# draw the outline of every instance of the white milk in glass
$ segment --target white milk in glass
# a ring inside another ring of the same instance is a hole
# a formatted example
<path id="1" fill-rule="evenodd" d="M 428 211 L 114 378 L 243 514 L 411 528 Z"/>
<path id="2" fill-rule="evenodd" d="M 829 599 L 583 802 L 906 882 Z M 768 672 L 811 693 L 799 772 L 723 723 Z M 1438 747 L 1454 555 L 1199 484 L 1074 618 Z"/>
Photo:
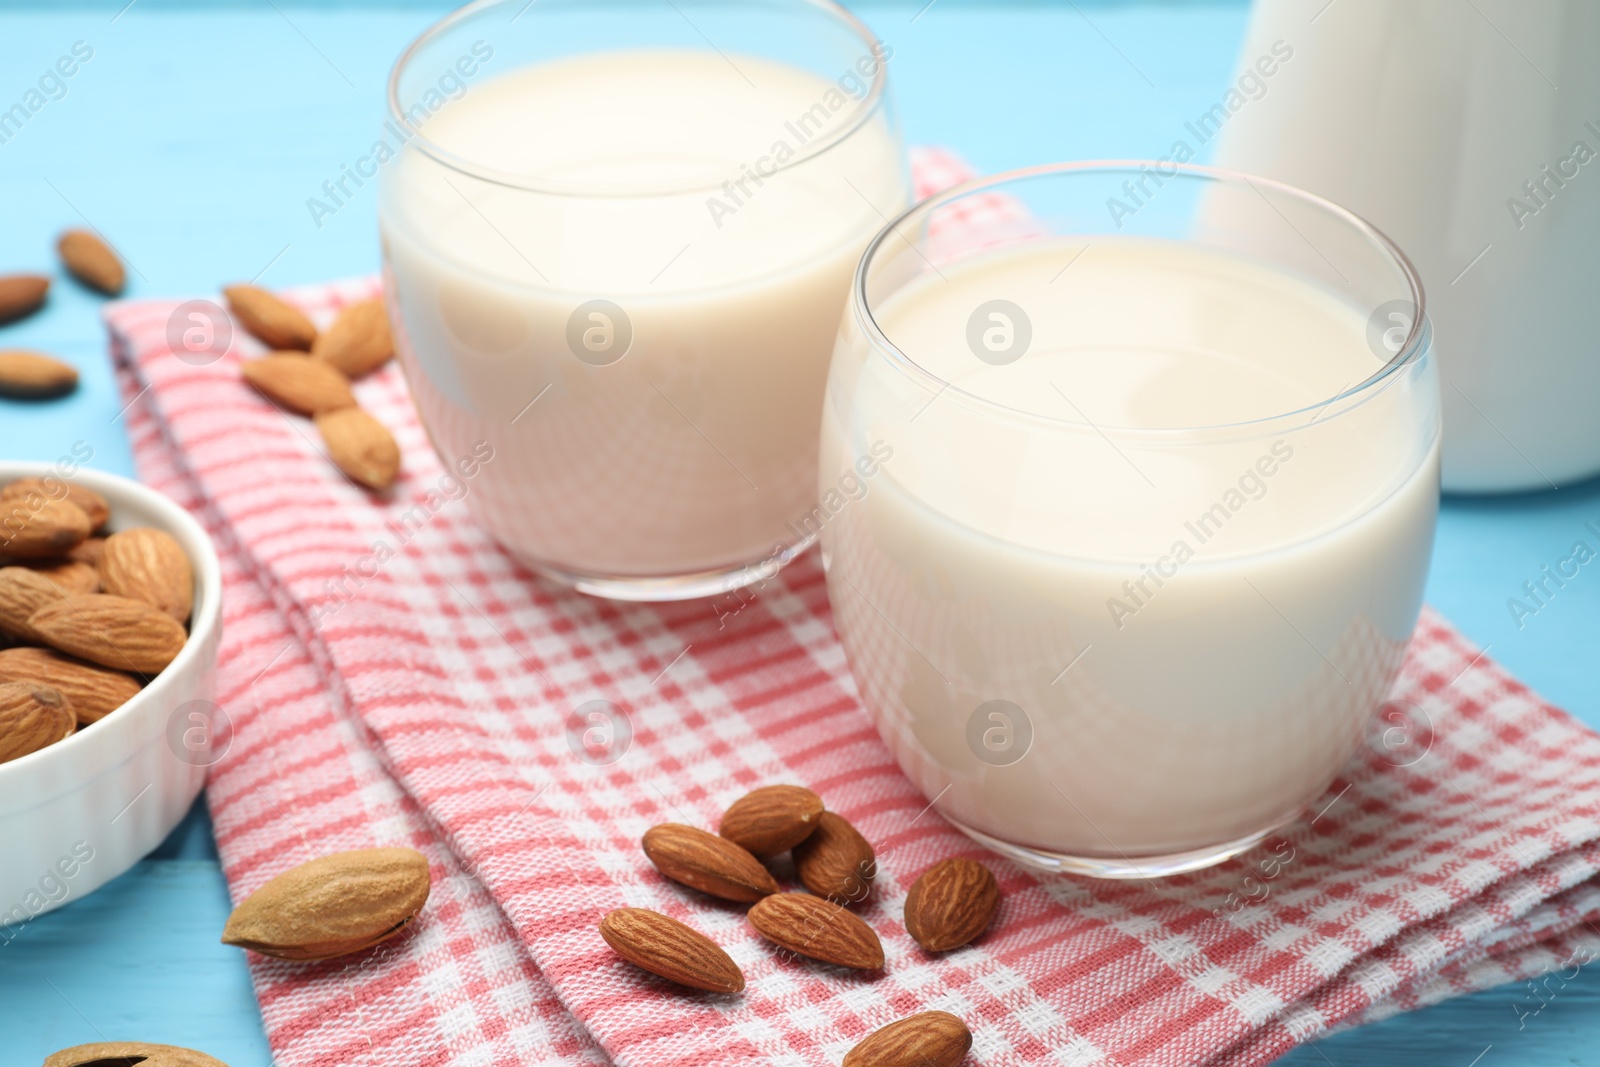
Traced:
<path id="1" fill-rule="evenodd" d="M 846 325 L 824 411 L 822 490 L 855 489 L 822 531 L 836 618 L 865 700 L 902 764 L 946 816 L 1003 842 L 1069 855 L 1164 855 L 1226 843 L 1283 822 L 1317 795 L 1359 745 L 1370 717 L 1389 691 L 1418 611 L 1437 511 L 1437 450 L 1425 390 L 1403 378 L 1334 402 L 1384 366 L 1366 344 L 1366 313 L 1307 280 L 1199 246 L 1163 240 L 1097 237 L 1090 247 L 1063 237 L 981 254 L 910 282 L 875 309 L 889 342 L 948 387 L 918 383 Z M 1022 308 L 1033 339 L 1021 360 L 998 366 L 975 357 L 966 337 L 973 309 L 1000 298 Z"/>
<path id="2" fill-rule="evenodd" d="M 488 441 L 496 452 L 467 500 L 479 522 L 525 562 L 576 575 L 657 577 L 709 572 L 755 562 L 800 539 L 790 523 L 809 511 L 815 491 L 816 429 L 832 343 L 854 265 L 871 234 L 907 201 L 907 175 L 892 122 L 818 75 L 752 56 L 661 50 L 584 55 L 527 67 L 475 86 L 429 119 L 423 133 L 438 148 L 508 177 L 487 181 L 411 149 L 402 154 L 386 187 L 381 220 L 389 284 L 402 321 L 401 358 L 424 422 L 447 463 Z"/>

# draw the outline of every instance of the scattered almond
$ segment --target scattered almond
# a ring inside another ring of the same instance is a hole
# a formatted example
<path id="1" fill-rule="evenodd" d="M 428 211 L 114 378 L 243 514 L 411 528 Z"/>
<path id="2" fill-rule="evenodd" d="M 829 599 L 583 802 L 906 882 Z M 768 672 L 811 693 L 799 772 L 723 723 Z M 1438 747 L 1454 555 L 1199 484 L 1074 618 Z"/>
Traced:
<path id="1" fill-rule="evenodd" d="M 884 952 L 878 936 L 864 921 L 838 904 L 806 893 L 778 893 L 759 900 L 749 910 L 748 919 L 764 937 L 787 950 L 828 963 L 856 969 L 878 969 L 884 965 Z"/>
<path id="2" fill-rule="evenodd" d="M 138 527 L 112 534 L 105 543 L 99 570 L 105 592 L 150 604 L 181 623 L 187 621 L 192 610 L 194 578 L 190 561 L 176 540 L 165 531 L 149 527 Z"/>
<path id="3" fill-rule="evenodd" d="M 312 356 L 327 362 L 351 379 L 360 378 L 381 366 L 394 355 L 394 346 L 390 326 L 383 301 L 376 299 L 355 303 L 344 309 L 328 330 L 317 337 L 311 347 Z"/>
<path id="4" fill-rule="evenodd" d="M 69 558 L 28 562 L 25 567 L 51 582 L 66 595 L 101 592 L 101 577 L 98 569 L 91 564 Z"/>
<path id="5" fill-rule="evenodd" d="M 0 499 L 0 553 L 11 560 L 44 559 L 63 555 L 84 541 L 90 533 L 90 521 L 82 510 L 68 500 L 28 496 Z"/>
<path id="6" fill-rule="evenodd" d="M 598 925 L 601 936 L 619 956 L 646 971 L 687 987 L 717 993 L 737 993 L 745 989 L 745 978 L 736 963 L 714 942 L 689 926 L 662 914 L 639 908 L 619 908 L 607 914 Z"/>
<path id="7" fill-rule="evenodd" d="M 58 241 L 58 253 L 68 272 L 81 283 L 104 294 L 114 296 L 121 292 L 125 283 L 125 269 L 119 257 L 98 235 L 89 230 L 75 229 L 63 232 Z"/>
<path id="8" fill-rule="evenodd" d="M 76 724 L 76 718 L 68 700 L 56 689 L 19 682 L 0 684 L 0 763 L 11 761 L 53 744 L 70 735 Z"/>
<path id="9" fill-rule="evenodd" d="M 30 647 L 18 647 L 0 650 L 0 682 L 26 682 L 59 690 L 69 701 L 80 725 L 86 726 L 103 718 L 139 693 L 141 688 L 139 681 L 130 675 L 81 661 L 49 649 Z"/>
<path id="10" fill-rule="evenodd" d="M 874 852 L 870 844 L 847 820 L 833 812 L 824 812 L 819 816 L 816 830 L 793 850 L 796 871 L 802 883 L 814 894 L 845 903 L 858 903 L 869 895 L 876 868 Z"/>
<path id="11" fill-rule="evenodd" d="M 331 459 L 340 470 L 357 483 L 380 492 L 393 484 L 400 465 L 400 452 L 394 438 L 384 426 L 360 408 L 348 407 L 316 415 L 315 420 Z"/>
<path id="12" fill-rule="evenodd" d="M 720 898 L 740 902 L 752 902 L 779 891 L 779 887 L 770 872 L 751 854 L 732 842 L 694 827 L 680 824 L 663 824 L 652 828 L 643 835 L 642 843 L 645 853 L 661 873 L 671 879 Z"/>
<path id="13" fill-rule="evenodd" d="M 427 859 L 409 848 L 378 848 L 343 852 L 309 861 L 272 878 L 237 906 L 226 923 L 222 942 L 288 960 L 321 960 L 364 950 L 398 934 L 410 924 L 428 899 L 431 883 Z"/>
<path id="14" fill-rule="evenodd" d="M 348 381 L 340 371 L 326 363 L 306 357 L 302 354 L 271 354 L 265 357 L 244 362 L 240 370 L 245 381 L 277 405 L 299 414 L 311 416 L 320 413 L 354 406 L 356 402 Z"/>
<path id="15" fill-rule="evenodd" d="M 223 1062 L 203 1053 L 179 1047 L 139 1042 L 99 1042 L 75 1047 L 55 1052 L 44 1061 L 43 1067 L 131 1067 L 136 1064 L 140 1067 L 228 1067 Z"/>
<path id="16" fill-rule="evenodd" d="M 722 816 L 719 834 L 759 857 L 771 856 L 793 848 L 813 832 L 824 809 L 823 801 L 812 791 L 793 785 L 775 785 L 756 789 L 733 803 Z"/>
<path id="17" fill-rule="evenodd" d="M 108 594 L 84 594 L 72 596 L 40 609 L 27 622 L 38 639 L 58 650 L 101 665 L 138 674 L 155 675 L 165 668 L 180 652 L 187 637 L 186 629 L 169 615 L 144 602 Z"/>
<path id="18" fill-rule="evenodd" d="M 53 399 L 70 393 L 77 387 L 78 373 L 72 366 L 50 356 L 27 350 L 0 350 L 0 397 L 24 400 Z"/>
<path id="19" fill-rule="evenodd" d="M 12 566 L 0 568 L 0 633 L 21 640 L 36 640 L 35 635 L 27 620 L 39 610 L 65 599 L 66 594 L 46 577 L 26 567 Z"/>
<path id="20" fill-rule="evenodd" d="M 950 858 L 936 864 L 921 875 L 913 885 L 905 901 L 904 915 L 907 932 L 928 952 L 942 952 L 964 946 L 982 934 L 992 919 L 999 901 L 999 892 L 995 877 L 985 865 L 965 858 Z"/>
<path id="21" fill-rule="evenodd" d="M 940 1010 L 920 1013 L 892 1023 L 868 1035 L 845 1056 L 842 1067 L 953 1067 L 964 1058 L 972 1043 L 972 1035 L 964 1023 L 954 1015 Z"/>
<path id="22" fill-rule="evenodd" d="M 47 297 L 50 278 L 38 275 L 17 274 L 0 276 L 0 326 L 25 317 L 42 307 Z"/>
<path id="23" fill-rule="evenodd" d="M 110 514 L 109 504 L 103 496 L 95 491 L 52 475 L 40 477 L 24 477 L 13 481 L 0 488 L 0 499 L 21 498 L 26 499 L 34 497 L 58 499 L 64 498 L 79 507 L 90 521 L 91 529 L 98 530 L 109 520 Z"/>
<path id="24" fill-rule="evenodd" d="M 302 312 L 267 290 L 251 285 L 240 284 L 225 288 L 224 292 L 230 311 L 250 333 L 272 349 L 309 350 L 316 339 L 317 331 L 309 318 Z"/>

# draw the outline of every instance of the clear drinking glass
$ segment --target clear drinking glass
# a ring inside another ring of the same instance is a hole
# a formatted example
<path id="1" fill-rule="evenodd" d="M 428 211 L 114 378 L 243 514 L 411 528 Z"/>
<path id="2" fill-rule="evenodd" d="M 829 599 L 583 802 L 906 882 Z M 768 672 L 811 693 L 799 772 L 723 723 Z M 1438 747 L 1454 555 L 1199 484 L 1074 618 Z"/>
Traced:
<path id="1" fill-rule="evenodd" d="M 839 5 L 821 0 L 631 2 L 483 0 L 450 15 L 421 36 L 398 61 L 390 81 L 380 212 L 387 289 L 400 357 L 422 419 L 445 465 L 481 460 L 466 500 L 477 520 L 523 563 L 587 592 L 625 599 L 674 599 L 718 593 L 767 575 L 815 538 L 801 522 L 815 503 L 816 431 L 832 344 L 854 266 L 871 235 L 909 202 L 909 172 L 884 77 L 891 51 Z"/>
<path id="2" fill-rule="evenodd" d="M 835 619 L 865 703 L 900 764 L 945 816 L 981 842 L 1033 866 L 1105 877 L 1141 877 L 1200 868 L 1242 851 L 1295 816 L 1336 778 L 1390 689 L 1419 612 L 1437 512 L 1439 397 L 1421 286 L 1406 258 L 1377 230 L 1334 204 L 1276 182 L 1165 161 L 1051 165 L 980 180 L 919 203 L 877 235 L 862 258 L 835 352 L 823 413 L 819 521 Z"/>

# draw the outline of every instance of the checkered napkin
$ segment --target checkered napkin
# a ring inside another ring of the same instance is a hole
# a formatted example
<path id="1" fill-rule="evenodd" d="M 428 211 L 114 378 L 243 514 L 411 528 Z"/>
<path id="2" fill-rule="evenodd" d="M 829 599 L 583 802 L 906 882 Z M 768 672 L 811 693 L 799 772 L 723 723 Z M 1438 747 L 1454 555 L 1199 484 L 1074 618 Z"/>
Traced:
<path id="1" fill-rule="evenodd" d="M 1037 877 L 986 853 L 944 823 L 895 765 L 862 710 L 835 633 L 815 552 L 791 565 L 732 619 L 703 602 L 653 606 L 603 602 L 559 590 L 514 565 L 441 490 L 442 474 L 394 366 L 356 385 L 361 402 L 397 433 L 406 471 L 390 497 L 374 497 L 334 473 L 307 422 L 283 415 L 239 383 L 238 360 L 256 349 L 248 339 L 203 367 L 174 356 L 167 333 L 173 302 L 116 303 L 107 313 L 141 475 L 205 522 L 223 558 L 225 623 L 219 698 L 233 733 L 208 787 L 223 863 L 235 898 L 312 856 L 350 847 L 409 844 L 430 856 L 436 890 L 414 933 L 359 957 L 305 965 L 250 958 L 264 1020 L 280 1065 L 615 1064 L 625 1067 L 835 1064 L 866 1032 L 921 1009 L 949 1010 L 973 1029 L 972 1064 L 1259 1064 L 1324 1031 L 1506 981 L 1580 966 L 1600 944 L 1600 738 L 1519 685 L 1430 611 L 1421 620 L 1398 691 L 1402 744 L 1366 748 L 1304 818 L 1249 854 L 1205 873 L 1141 884 Z M 643 829 L 666 820 L 713 827 L 722 808 L 751 787 L 776 782 L 806 783 L 867 834 L 881 859 L 875 893 L 860 911 L 885 941 L 884 973 L 867 977 L 773 953 L 734 907 L 666 882 L 637 846 Z M 737 998 L 684 992 L 621 962 L 597 936 L 598 917 L 621 905 L 652 907 L 696 926 L 730 951 L 749 981 Z M 923 953 L 904 931 L 902 905 L 911 882 L 935 861 L 958 854 L 982 859 L 997 872 L 1004 897 L 993 928 L 975 944 L 939 957 Z M 616 763 L 586 763 L 569 748 L 569 715 L 592 698 L 627 711 L 632 744 Z M 364 279 L 293 294 L 319 323 L 377 287 Z M 925 152 L 917 160 L 922 191 L 961 176 L 959 161 Z M 402 540 L 399 516 L 420 503 L 432 517 Z"/>

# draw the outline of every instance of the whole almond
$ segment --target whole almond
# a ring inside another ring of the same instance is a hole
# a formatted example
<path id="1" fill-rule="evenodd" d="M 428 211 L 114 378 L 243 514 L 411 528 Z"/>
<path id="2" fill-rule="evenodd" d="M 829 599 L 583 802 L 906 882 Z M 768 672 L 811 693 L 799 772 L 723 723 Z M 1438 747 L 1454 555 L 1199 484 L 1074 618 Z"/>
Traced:
<path id="1" fill-rule="evenodd" d="M 58 650 L 113 669 L 154 676 L 167 666 L 181 650 L 188 635 L 183 625 L 153 606 L 140 601 L 108 594 L 79 594 L 44 607 L 29 618 L 28 625 L 40 641 Z"/>
<path id="2" fill-rule="evenodd" d="M 119 257 L 98 235 L 89 230 L 75 229 L 63 232 L 58 241 L 58 253 L 68 272 L 81 283 L 104 294 L 115 296 L 121 292 L 125 283 L 125 269 Z"/>
<path id="3" fill-rule="evenodd" d="M 29 647 L 0 649 L 0 682 L 26 682 L 59 690 L 70 702 L 80 725 L 87 725 L 100 720 L 139 693 L 141 689 L 139 681 L 130 675 L 78 660 L 50 649 Z"/>
<path id="4" fill-rule="evenodd" d="M 842 1067 L 953 1067 L 964 1058 L 972 1043 L 971 1032 L 958 1017 L 944 1011 L 928 1011 L 899 1020 L 869 1034 L 845 1056 Z"/>
<path id="5" fill-rule="evenodd" d="M 12 322 L 31 314 L 44 305 L 51 279 L 38 275 L 15 274 L 0 276 L 0 326 Z"/>
<path id="6" fill-rule="evenodd" d="M 76 724 L 76 718 L 69 701 L 56 689 L 26 683 L 2 683 L 0 687 L 0 764 L 32 753 L 64 739 L 71 734 Z"/>
<path id="7" fill-rule="evenodd" d="M 326 363 L 297 354 L 270 354 L 262 358 L 245 361 L 240 368 L 245 381 L 277 405 L 299 414 L 310 416 L 323 412 L 354 406 L 356 402 L 348 381 L 340 371 Z"/>
<path id="8" fill-rule="evenodd" d="M 384 490 L 393 484 L 400 466 L 400 451 L 393 437 L 383 425 L 360 408 L 350 407 L 317 414 L 315 420 L 331 459 L 342 472 L 359 484 L 375 490 Z"/>
<path id="9" fill-rule="evenodd" d="M 136 1064 L 140 1067 L 228 1067 L 223 1062 L 201 1052 L 179 1047 L 139 1042 L 101 1042 L 78 1046 L 53 1053 L 44 1062 L 43 1067 L 129 1067 Z"/>
<path id="10" fill-rule="evenodd" d="M 845 967 L 868 970 L 881 968 L 884 963 L 884 952 L 878 936 L 866 923 L 840 905 L 808 893 L 779 893 L 764 898 L 752 906 L 748 913 L 749 922 L 766 938 L 781 947 L 804 956 Z"/>
<path id="11" fill-rule="evenodd" d="M 109 520 L 110 514 L 109 504 L 103 496 L 97 492 L 52 474 L 40 477 L 24 477 L 13 481 L 0 488 L 0 499 L 17 498 L 30 499 L 36 496 L 43 498 L 66 499 L 81 509 L 88 518 L 92 529 L 97 530 Z"/>
<path id="12" fill-rule="evenodd" d="M 623 959 L 653 974 L 691 988 L 718 993 L 737 993 L 745 989 L 745 980 L 741 970 L 721 948 L 704 935 L 683 923 L 659 913 L 639 908 L 619 908 L 607 914 L 598 925 L 602 938 Z"/>
<path id="13" fill-rule="evenodd" d="M 999 892 L 995 877 L 985 865 L 965 858 L 950 858 L 936 864 L 921 875 L 913 885 L 905 901 L 904 915 L 907 932 L 928 952 L 941 952 L 964 946 L 982 934 L 992 919 L 999 901 Z"/>
<path id="14" fill-rule="evenodd" d="M 383 301 L 375 299 L 356 303 L 344 309 L 328 330 L 318 336 L 311 347 L 313 357 L 327 362 L 351 379 L 362 377 L 381 366 L 394 355 L 394 346 L 389 322 Z"/>
<path id="15" fill-rule="evenodd" d="M 718 833 L 759 857 L 771 856 L 793 848 L 813 832 L 824 809 L 823 801 L 812 791 L 793 785 L 775 785 L 756 789 L 733 803 L 722 816 Z"/>
<path id="16" fill-rule="evenodd" d="M 102 555 L 99 571 L 105 592 L 150 604 L 181 623 L 187 621 L 192 610 L 194 580 L 190 561 L 174 537 L 162 530 L 148 527 L 139 527 L 113 533 L 107 540 Z"/>
<path id="17" fill-rule="evenodd" d="M 240 284 L 225 288 L 224 292 L 230 311 L 249 333 L 273 349 L 309 350 L 316 338 L 317 332 L 310 319 L 302 312 L 267 290 L 251 285 Z"/>
<path id="18" fill-rule="evenodd" d="M 0 568 L 0 633 L 22 640 L 36 640 L 34 633 L 27 620 L 35 613 L 45 607 L 64 600 L 67 594 L 46 577 L 26 567 L 11 566 Z"/>
<path id="19" fill-rule="evenodd" d="M 0 351 L 0 397 L 24 400 L 52 399 L 69 394 L 76 388 L 78 377 L 76 369 L 56 358 L 33 351 L 15 349 Z"/>
<path id="20" fill-rule="evenodd" d="M 825 812 L 818 819 L 817 829 L 794 849 L 793 854 L 797 873 L 802 883 L 814 894 L 847 904 L 860 902 L 869 895 L 876 870 L 875 856 L 871 845 L 847 820 L 833 812 Z"/>
<path id="21" fill-rule="evenodd" d="M 103 553 L 106 538 L 102 536 L 92 536 L 66 554 L 68 559 L 84 563 L 97 568 Z"/>
<path id="22" fill-rule="evenodd" d="M 643 835 L 642 843 L 645 853 L 658 870 L 666 877 L 720 898 L 738 902 L 752 902 L 779 891 L 779 887 L 770 872 L 751 854 L 734 843 L 694 827 L 671 823 L 654 826 Z"/>
<path id="23" fill-rule="evenodd" d="M 86 539 L 91 529 L 89 519 L 80 508 L 68 500 L 27 496 L 23 497 L 0 498 L 0 554 L 11 560 L 40 559 L 63 556 Z"/>
<path id="24" fill-rule="evenodd" d="M 99 571 L 94 565 L 69 558 L 26 562 L 25 566 L 34 573 L 48 580 L 66 595 L 101 592 L 101 579 Z"/>
<path id="25" fill-rule="evenodd" d="M 411 923 L 428 899 L 431 883 L 427 859 L 410 848 L 378 848 L 342 852 L 309 861 L 272 878 L 237 906 L 226 923 L 222 942 L 288 960 L 321 960 L 360 951 L 397 935 Z"/>

